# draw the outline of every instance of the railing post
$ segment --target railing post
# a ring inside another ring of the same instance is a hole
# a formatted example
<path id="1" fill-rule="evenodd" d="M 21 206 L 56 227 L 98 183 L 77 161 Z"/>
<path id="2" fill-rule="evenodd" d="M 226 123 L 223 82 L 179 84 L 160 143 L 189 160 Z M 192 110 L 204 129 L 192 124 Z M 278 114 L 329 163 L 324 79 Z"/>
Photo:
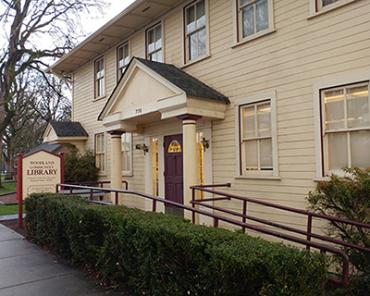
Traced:
<path id="1" fill-rule="evenodd" d="M 59 193 L 59 184 L 57 184 L 56 187 L 56 193 Z"/>
<path id="2" fill-rule="evenodd" d="M 312 227 L 312 215 L 308 214 L 307 227 L 307 240 L 310 241 L 311 241 Z M 309 252 L 310 249 L 310 246 L 308 245 L 307 244 L 306 248 Z"/>
<path id="3" fill-rule="evenodd" d="M 245 217 L 247 214 L 247 201 L 245 200 L 243 200 L 243 213 L 242 222 L 245 223 L 246 223 L 246 217 Z M 246 227 L 244 226 L 242 228 L 244 234 L 246 231 Z"/>
<path id="4" fill-rule="evenodd" d="M 214 218 L 213 228 L 214 226 L 214 228 L 218 228 L 219 224 L 219 219 L 218 218 Z"/>
<path id="5" fill-rule="evenodd" d="M 195 203 L 194 205 L 195 199 L 195 189 L 194 187 L 190 188 L 192 189 L 192 208 L 194 209 L 195 208 Z M 193 210 L 192 213 L 192 223 L 195 224 L 195 214 L 194 210 Z"/>
<path id="6" fill-rule="evenodd" d="M 115 205 L 118 205 L 118 196 L 119 196 L 117 191 L 116 193 L 115 191 Z"/>
<path id="7" fill-rule="evenodd" d="M 70 195 L 74 194 L 73 193 L 73 189 L 74 188 L 70 187 Z"/>
<path id="8" fill-rule="evenodd" d="M 90 200 L 93 200 L 93 189 L 90 189 Z"/>
<path id="9" fill-rule="evenodd" d="M 156 200 L 153 199 L 152 207 L 152 211 L 155 212 L 156 212 Z"/>

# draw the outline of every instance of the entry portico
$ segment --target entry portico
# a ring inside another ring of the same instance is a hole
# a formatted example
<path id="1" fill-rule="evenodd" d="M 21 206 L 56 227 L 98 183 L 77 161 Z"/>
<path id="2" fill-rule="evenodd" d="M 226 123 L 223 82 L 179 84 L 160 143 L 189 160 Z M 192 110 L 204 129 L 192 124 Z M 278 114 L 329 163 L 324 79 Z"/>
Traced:
<path id="1" fill-rule="evenodd" d="M 205 126 L 213 120 L 224 119 L 226 107 L 229 102 L 227 97 L 176 67 L 172 65 L 150 61 L 138 58 L 133 58 L 111 95 L 99 116 L 107 132 L 111 134 L 111 184 L 113 188 L 119 188 L 121 184 L 122 155 L 121 150 L 121 134 L 126 133 L 135 133 L 153 137 L 162 137 L 163 151 L 159 160 L 165 179 L 160 183 L 164 185 L 161 191 L 167 199 L 179 201 L 179 191 L 183 193 L 183 203 L 188 205 L 191 198 L 191 192 L 189 187 L 198 183 L 197 165 L 197 121 Z M 182 128 L 177 132 L 170 132 L 170 126 L 178 126 L 177 121 L 181 122 Z M 148 144 L 143 143 L 143 150 L 151 149 Z M 175 177 L 183 181 L 171 182 Z M 164 138 L 173 140 L 166 143 Z M 179 134 L 181 140 L 173 134 Z M 145 171 L 153 171 L 148 167 Z"/>

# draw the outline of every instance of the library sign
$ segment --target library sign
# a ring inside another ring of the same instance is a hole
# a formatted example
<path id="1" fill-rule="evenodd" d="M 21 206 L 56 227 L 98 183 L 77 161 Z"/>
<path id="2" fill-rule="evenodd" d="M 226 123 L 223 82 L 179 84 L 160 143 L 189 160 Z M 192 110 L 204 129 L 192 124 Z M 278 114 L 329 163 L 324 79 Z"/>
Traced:
<path id="1" fill-rule="evenodd" d="M 56 193 L 56 185 L 63 183 L 64 167 L 64 159 L 63 154 L 58 155 L 42 150 L 23 156 L 22 154 L 19 156 L 17 170 L 17 198 L 19 206 L 19 217 L 22 221 L 22 208 L 23 200 L 33 193 Z"/>

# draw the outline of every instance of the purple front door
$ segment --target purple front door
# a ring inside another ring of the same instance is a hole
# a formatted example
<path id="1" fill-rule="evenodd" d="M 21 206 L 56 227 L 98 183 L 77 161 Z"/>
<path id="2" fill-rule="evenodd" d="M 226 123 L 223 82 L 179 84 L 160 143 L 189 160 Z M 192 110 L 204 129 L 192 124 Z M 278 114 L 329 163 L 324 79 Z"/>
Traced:
<path id="1" fill-rule="evenodd" d="M 165 199 L 168 200 L 183 204 L 183 155 L 182 138 L 182 134 L 178 135 L 164 136 L 165 162 L 165 169 L 164 173 L 165 179 Z M 166 213 L 172 213 L 182 215 L 183 211 L 178 209 L 171 206 L 166 206 Z"/>

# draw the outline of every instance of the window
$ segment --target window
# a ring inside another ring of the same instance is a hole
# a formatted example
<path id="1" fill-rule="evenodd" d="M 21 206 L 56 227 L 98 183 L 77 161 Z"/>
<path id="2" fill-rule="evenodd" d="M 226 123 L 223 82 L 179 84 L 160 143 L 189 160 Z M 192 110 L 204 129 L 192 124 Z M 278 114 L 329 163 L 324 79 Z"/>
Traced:
<path id="1" fill-rule="evenodd" d="M 132 134 L 130 133 L 124 133 L 122 136 L 122 171 L 123 175 L 132 175 Z"/>
<path id="2" fill-rule="evenodd" d="M 117 75 L 118 79 L 121 77 L 125 70 L 130 60 L 129 53 L 129 47 L 128 43 L 125 43 L 117 48 L 117 71 L 118 71 Z"/>
<path id="3" fill-rule="evenodd" d="M 98 133 L 100 134 L 95 134 L 95 159 L 96 167 L 102 172 L 106 171 L 105 170 L 105 140 L 104 133 Z"/>
<path id="4" fill-rule="evenodd" d="M 101 58 L 95 61 L 95 63 L 94 80 L 95 78 L 95 98 L 99 98 L 104 96 L 105 94 L 105 89 L 104 70 L 104 60 L 105 59 Z"/>
<path id="5" fill-rule="evenodd" d="M 207 54 L 207 32 L 206 7 L 205 0 L 198 0 L 185 7 L 185 44 L 186 52 L 185 57 L 186 61 L 184 62 L 195 60 Z"/>
<path id="6" fill-rule="evenodd" d="M 362 83 L 327 89 L 321 91 L 322 109 L 322 120 L 321 124 L 322 128 L 324 163 L 324 171 L 325 175 L 336 172 L 345 167 L 356 167 L 365 168 L 370 167 L 370 125 L 369 110 L 370 106 L 369 99 L 369 82 Z"/>
<path id="7" fill-rule="evenodd" d="M 255 173 L 273 175 L 274 167 L 274 147 L 276 142 L 273 138 L 272 113 L 271 99 L 256 102 L 239 106 L 240 125 L 240 154 L 241 160 L 240 175 L 249 175 Z"/>
<path id="8" fill-rule="evenodd" d="M 310 12 L 313 16 L 322 12 L 326 12 L 337 8 L 350 3 L 358 0 L 309 0 L 311 1 L 310 6 Z"/>
<path id="9" fill-rule="evenodd" d="M 268 31 L 272 26 L 272 0 L 237 0 L 238 20 L 238 37 L 240 42 L 243 39 L 247 38 L 256 34 Z"/>
<path id="10" fill-rule="evenodd" d="M 319 11 L 328 6 L 330 6 L 330 5 L 340 1 L 342 0 L 316 0 L 317 2 L 317 10 Z"/>
<path id="11" fill-rule="evenodd" d="M 158 24 L 153 27 L 147 30 L 146 33 L 146 40 L 147 46 L 146 44 L 147 58 L 149 60 L 159 62 L 163 62 L 162 38 L 162 28 L 161 24 Z"/>

